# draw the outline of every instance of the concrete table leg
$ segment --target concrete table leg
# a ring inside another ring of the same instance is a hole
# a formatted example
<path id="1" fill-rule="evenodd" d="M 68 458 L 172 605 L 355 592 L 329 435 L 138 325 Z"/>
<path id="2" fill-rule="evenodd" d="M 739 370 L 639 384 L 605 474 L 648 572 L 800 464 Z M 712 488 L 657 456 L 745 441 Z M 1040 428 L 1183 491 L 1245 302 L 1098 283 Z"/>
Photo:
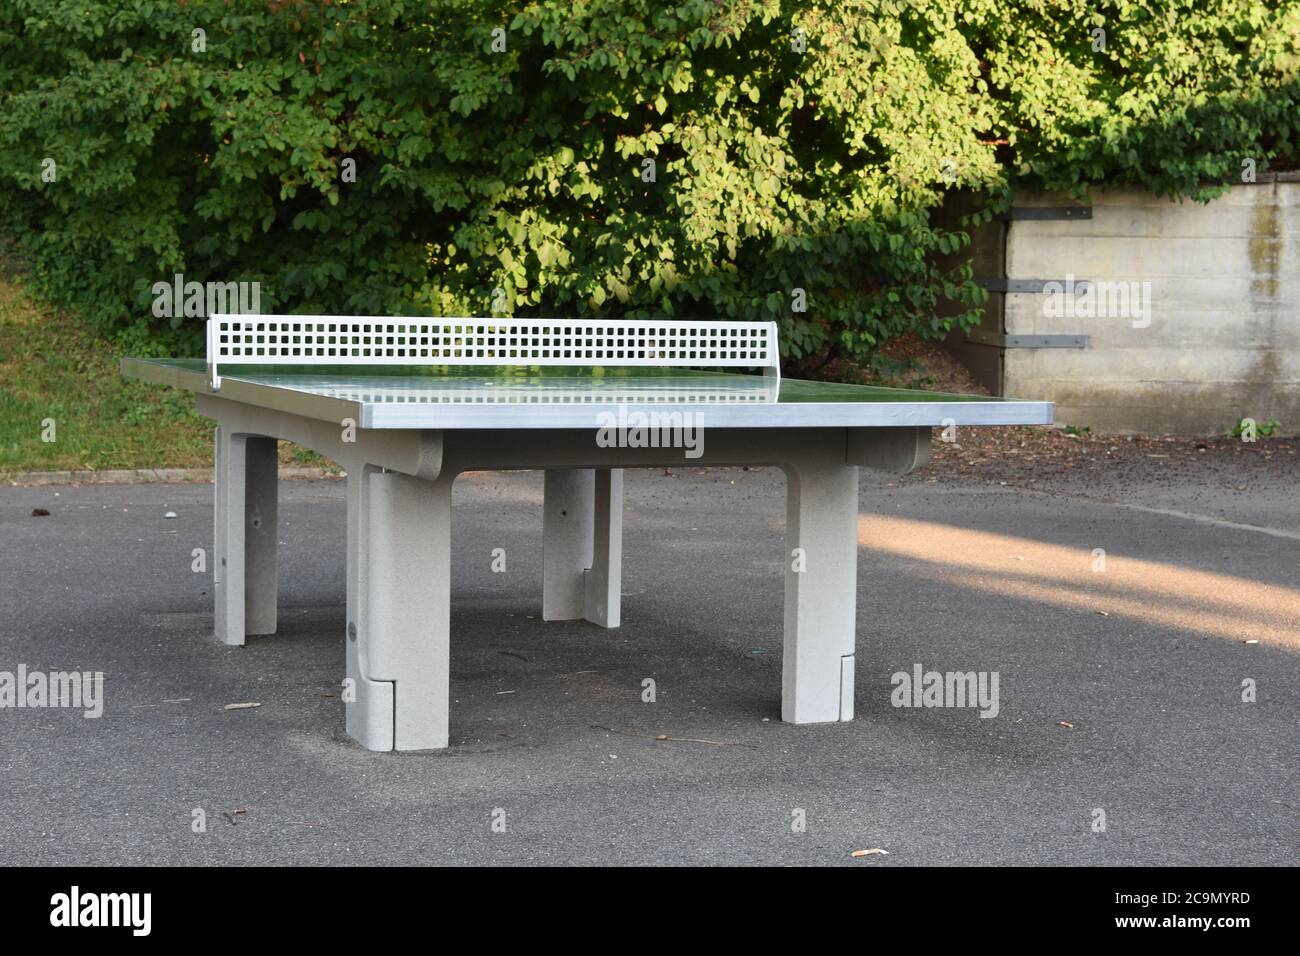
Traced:
<path id="1" fill-rule="evenodd" d="M 347 570 L 346 677 L 344 692 L 346 733 L 367 749 L 379 751 L 393 750 L 394 726 L 393 684 L 372 679 L 373 670 L 368 654 L 371 638 L 367 615 L 370 566 L 369 556 L 370 488 L 369 477 L 377 471 L 369 465 L 348 468 L 347 485 Z"/>
<path id="2" fill-rule="evenodd" d="M 553 468 L 545 470 L 543 530 L 543 620 L 551 621 L 584 619 L 604 627 L 619 627 L 621 608 L 622 469 Z"/>
<path id="3" fill-rule="evenodd" d="M 544 478 L 543 539 L 543 621 L 583 619 L 585 610 L 585 570 L 591 566 L 593 554 L 595 474 L 593 469 L 546 469 Z"/>
<path id="4" fill-rule="evenodd" d="M 451 570 L 450 531 L 453 474 L 429 481 L 394 472 L 382 472 L 369 475 L 368 556 L 365 645 L 368 678 L 393 684 L 393 750 L 421 750 L 447 747 L 449 740 L 450 582 Z"/>
<path id="5" fill-rule="evenodd" d="M 856 598 L 858 469 L 840 459 L 825 457 L 787 466 L 787 509 L 782 701 L 782 720 L 796 724 L 852 720 L 853 714 L 854 662 L 856 635 Z"/>
<path id="6" fill-rule="evenodd" d="M 594 505 L 594 538 L 592 563 L 584 573 L 584 616 L 588 621 L 606 628 L 618 628 L 621 621 L 621 584 L 623 477 L 622 469 L 600 469 L 595 472 Z"/>
<path id="7" fill-rule="evenodd" d="M 218 427 L 215 432 L 214 503 L 214 571 L 215 633 L 224 644 L 243 645 L 246 635 L 273 634 L 277 629 L 278 501 L 278 476 L 277 439 L 229 432 L 228 428 Z"/>

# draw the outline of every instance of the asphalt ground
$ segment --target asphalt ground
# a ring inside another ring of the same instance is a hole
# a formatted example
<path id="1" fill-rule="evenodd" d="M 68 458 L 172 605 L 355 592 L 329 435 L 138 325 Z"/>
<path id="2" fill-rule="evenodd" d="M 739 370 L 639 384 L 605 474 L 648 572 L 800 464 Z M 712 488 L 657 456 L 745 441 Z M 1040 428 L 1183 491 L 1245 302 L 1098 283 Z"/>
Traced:
<path id="1" fill-rule="evenodd" d="M 1296 864 L 1300 839 L 1300 517 L 1294 473 L 1242 485 L 1236 472 L 1171 485 L 1153 468 L 1119 485 L 1037 482 L 1032 489 L 949 475 L 936 465 L 900 482 L 861 484 L 856 718 L 852 723 L 795 727 L 780 722 L 784 478 L 773 469 L 627 472 L 622 628 L 541 621 L 541 472 L 464 476 L 455 492 L 451 747 L 438 753 L 370 754 L 343 735 L 344 505 L 341 481 L 282 482 L 279 633 L 230 649 L 212 638 L 211 575 L 192 572 L 192 548 L 212 548 L 212 486 L 151 484 L 0 488 L 0 671 L 103 671 L 104 713 L 96 720 L 69 709 L 0 708 L 0 864 L 819 864 L 865 866 L 960 864 Z M 982 719 L 977 709 L 893 707 L 891 674 L 922 669 L 998 673 L 998 716 Z M 491 572 L 492 549 L 506 549 L 507 572 Z M 655 680 L 655 703 L 642 701 L 644 679 Z"/>

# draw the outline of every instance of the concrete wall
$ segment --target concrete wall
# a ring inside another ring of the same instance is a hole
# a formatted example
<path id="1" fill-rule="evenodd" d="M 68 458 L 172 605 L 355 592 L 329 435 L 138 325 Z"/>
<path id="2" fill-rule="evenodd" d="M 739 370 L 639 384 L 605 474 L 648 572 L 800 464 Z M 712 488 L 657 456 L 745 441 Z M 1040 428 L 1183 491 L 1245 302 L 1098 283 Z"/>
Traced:
<path id="1" fill-rule="evenodd" d="M 1051 318 L 1044 314 L 1045 295 L 1007 294 L 1003 305 L 1006 333 L 1085 333 L 1091 338 L 1087 349 L 1005 349 L 1003 394 L 1056 401 L 1058 422 L 1114 432 L 1221 434 L 1240 417 L 1281 421 L 1283 434 L 1300 434 L 1300 181 L 1281 173 L 1283 179 L 1237 186 L 1212 203 L 1171 202 L 1137 190 L 1093 191 L 1091 220 L 1016 220 L 1006 226 L 1005 267 L 1006 277 L 1056 279 L 1068 274 L 1095 281 L 1150 283 L 1150 320 L 1131 315 Z M 1019 195 L 1015 206 L 1058 206 L 1075 204 L 1063 196 Z"/>

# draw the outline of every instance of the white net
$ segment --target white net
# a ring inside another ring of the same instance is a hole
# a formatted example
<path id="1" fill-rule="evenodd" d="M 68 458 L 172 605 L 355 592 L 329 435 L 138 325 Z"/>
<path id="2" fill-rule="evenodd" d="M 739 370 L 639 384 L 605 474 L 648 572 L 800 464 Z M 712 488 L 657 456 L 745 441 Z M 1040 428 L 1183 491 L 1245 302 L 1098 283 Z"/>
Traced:
<path id="1" fill-rule="evenodd" d="M 758 367 L 779 370 L 776 324 L 771 322 L 648 320 L 633 321 L 591 320 L 435 318 L 362 318 L 358 317 L 215 315 L 208 322 L 208 362 L 215 386 L 219 384 L 219 365 L 427 365 L 658 366 L 692 368 Z"/>

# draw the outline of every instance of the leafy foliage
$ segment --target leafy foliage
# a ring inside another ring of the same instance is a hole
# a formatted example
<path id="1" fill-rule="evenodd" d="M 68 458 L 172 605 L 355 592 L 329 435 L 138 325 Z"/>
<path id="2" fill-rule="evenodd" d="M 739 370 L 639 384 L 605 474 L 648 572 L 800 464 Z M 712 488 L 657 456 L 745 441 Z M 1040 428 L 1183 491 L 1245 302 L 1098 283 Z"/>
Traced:
<path id="1" fill-rule="evenodd" d="M 1273 436 L 1282 425 L 1278 420 L 1272 419 L 1264 422 L 1254 423 L 1250 420 L 1240 417 L 1235 424 L 1228 430 L 1229 437 L 1238 438 L 1249 435 L 1252 441 L 1255 435 L 1267 438 Z"/>
<path id="2" fill-rule="evenodd" d="M 375 314 L 662 316 L 777 319 L 789 362 L 803 371 L 838 356 L 863 361 L 879 343 L 908 330 L 938 337 L 983 301 L 968 264 L 940 268 L 970 241 L 967 232 L 941 229 L 929 214 L 952 189 L 987 195 L 986 219 L 1018 183 L 1080 191 L 1095 183 L 1131 182 L 1162 193 L 1205 198 L 1240 175 L 1242 158 L 1295 158 L 1300 115 L 1298 4 L 1241 4 L 1218 0 L 969 0 L 782 2 L 775 0 L 538 0 L 520 5 L 487 0 L 5 0 L 0 14 L 0 223 L 21 241 L 48 291 L 141 351 L 197 343 L 196 322 L 159 323 L 149 312 L 154 281 L 260 281 L 264 311 Z M 967 306 L 955 319 L 934 315 L 940 297 Z M 55 160 L 57 180 L 43 181 L 44 160 Z"/>

